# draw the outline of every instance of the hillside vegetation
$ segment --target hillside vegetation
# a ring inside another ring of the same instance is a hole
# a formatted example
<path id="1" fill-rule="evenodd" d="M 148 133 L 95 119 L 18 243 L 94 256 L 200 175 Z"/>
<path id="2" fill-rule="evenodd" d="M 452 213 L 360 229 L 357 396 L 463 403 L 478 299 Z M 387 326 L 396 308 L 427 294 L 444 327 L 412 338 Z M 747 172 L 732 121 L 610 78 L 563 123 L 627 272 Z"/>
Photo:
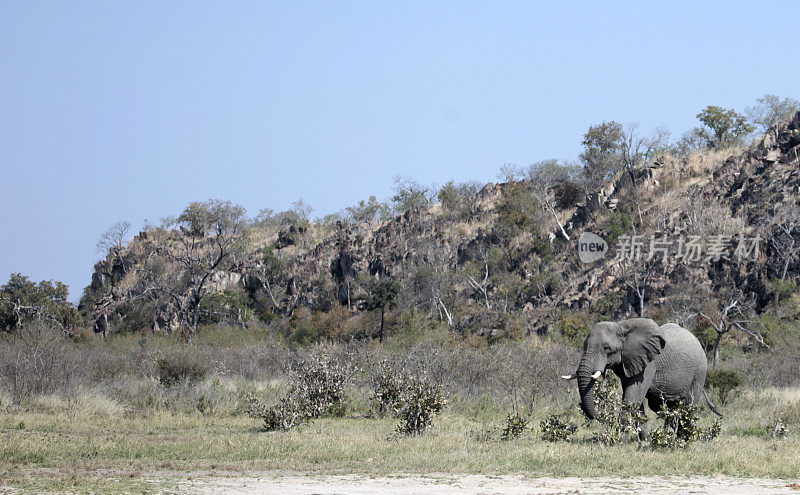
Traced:
<path id="1" fill-rule="evenodd" d="M 798 170 L 798 114 L 779 119 L 752 108 L 753 120 L 771 126 L 748 146 L 740 144 L 755 126 L 736 113 L 712 106 L 697 116 L 705 124 L 671 145 L 664 130 L 643 137 L 636 128 L 607 121 L 587 131 L 580 165 L 550 159 L 527 167 L 503 166 L 500 184 L 448 183 L 436 190 L 399 177 L 393 199 L 383 203 L 372 197 L 338 214 L 311 221 L 311 208 L 300 200 L 292 210 L 276 213 L 266 209 L 250 220 L 240 206 L 217 200 L 191 204 L 178 216 L 144 230 L 127 243 L 119 224 L 104 236 L 107 257 L 98 263 L 79 307 L 87 322 L 103 335 L 135 332 L 180 333 L 190 341 L 200 325 L 226 322 L 246 328 L 265 327 L 289 341 L 307 344 L 323 340 L 367 339 L 410 330 L 408 321 L 424 321 L 423 327 L 444 326 L 459 338 L 474 341 L 552 334 L 576 343 L 594 321 L 641 315 L 691 326 L 709 347 L 737 346 L 747 351 L 765 350 L 795 338 L 789 330 L 797 316 L 800 174 Z M 600 235 L 611 247 L 605 258 L 588 265 L 578 261 L 577 239 L 585 230 Z M 632 256 L 631 235 L 637 248 L 642 256 Z"/>

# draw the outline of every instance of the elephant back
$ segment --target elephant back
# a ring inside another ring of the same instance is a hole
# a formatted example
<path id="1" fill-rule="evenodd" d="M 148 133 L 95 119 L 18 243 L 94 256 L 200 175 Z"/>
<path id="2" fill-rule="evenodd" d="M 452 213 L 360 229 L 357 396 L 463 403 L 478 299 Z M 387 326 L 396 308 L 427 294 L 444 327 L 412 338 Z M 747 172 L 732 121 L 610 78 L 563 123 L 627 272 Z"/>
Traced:
<path id="1" fill-rule="evenodd" d="M 674 323 L 668 323 L 661 326 L 666 343 L 664 351 L 665 357 L 670 360 L 681 362 L 685 366 L 703 371 L 704 375 L 707 368 L 707 358 L 702 346 L 696 336 L 687 329 L 680 326 Z"/>

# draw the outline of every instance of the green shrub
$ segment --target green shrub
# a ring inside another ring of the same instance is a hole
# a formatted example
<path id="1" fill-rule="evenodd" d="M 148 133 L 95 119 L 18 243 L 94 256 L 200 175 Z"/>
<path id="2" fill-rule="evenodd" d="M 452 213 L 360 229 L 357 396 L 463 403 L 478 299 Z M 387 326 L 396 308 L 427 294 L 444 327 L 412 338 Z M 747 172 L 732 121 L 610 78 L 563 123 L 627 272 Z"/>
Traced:
<path id="1" fill-rule="evenodd" d="M 633 218 L 631 214 L 625 212 L 620 209 L 616 209 L 612 214 L 608 220 L 603 226 L 604 240 L 611 246 L 617 238 L 624 234 L 631 233 L 633 226 Z"/>
<path id="2" fill-rule="evenodd" d="M 520 437 L 527 428 L 528 426 L 529 419 L 520 414 L 515 412 L 516 413 L 507 413 L 506 418 L 506 423 L 501 435 L 501 440 L 511 440 Z"/>
<path id="3" fill-rule="evenodd" d="M 408 435 L 418 435 L 423 433 L 433 425 L 433 420 L 436 414 L 441 411 L 447 402 L 440 387 L 431 384 L 421 376 L 409 378 L 403 391 L 401 406 L 398 412 L 398 416 L 401 421 L 397 428 L 398 432 Z"/>
<path id="4" fill-rule="evenodd" d="M 319 342 L 322 339 L 323 335 L 319 327 L 313 319 L 309 311 L 305 308 L 301 308 L 289 323 L 289 341 L 295 343 L 302 345 L 307 345 Z"/>
<path id="5" fill-rule="evenodd" d="M 696 336 L 707 355 L 710 357 L 713 352 L 714 347 L 717 336 L 717 334 L 713 327 L 709 323 L 703 319 L 699 319 L 695 325 L 691 329 L 692 333 Z"/>
<path id="6" fill-rule="evenodd" d="M 619 381 L 615 374 L 609 371 L 605 375 L 605 379 L 595 385 L 595 396 L 594 400 L 597 413 L 596 418 L 603 429 L 596 440 L 606 445 L 614 445 L 634 438 L 641 440 L 640 434 L 642 430 L 641 426 L 647 421 L 646 417 L 638 404 L 623 404 L 619 390 Z"/>
<path id="7" fill-rule="evenodd" d="M 574 346 L 580 346 L 583 342 L 588 334 L 589 330 L 594 324 L 586 313 L 580 312 L 567 312 L 555 323 L 555 327 L 558 332 L 564 339 L 568 343 Z"/>
<path id="8" fill-rule="evenodd" d="M 170 387 L 176 384 L 187 382 L 192 383 L 201 381 L 211 371 L 211 366 L 206 357 L 192 350 L 187 349 L 167 354 L 161 357 L 156 360 L 156 371 L 159 382 L 166 387 Z"/>
<path id="9" fill-rule="evenodd" d="M 577 425 L 565 422 L 553 413 L 540 423 L 540 428 L 542 432 L 542 439 L 549 442 L 564 441 L 568 440 L 578 429 Z"/>
<path id="10" fill-rule="evenodd" d="M 619 312 L 622 304 L 622 298 L 620 293 L 616 292 L 610 292 L 603 295 L 590 305 L 591 312 L 603 320 L 608 320 L 615 319 Z"/>
<path id="11" fill-rule="evenodd" d="M 396 371 L 389 366 L 385 359 L 378 363 L 378 369 L 372 374 L 371 383 L 373 400 L 376 406 L 378 415 L 382 417 L 389 414 L 396 415 L 399 411 L 402 405 L 403 393 L 406 381 L 404 373 Z"/>
<path id="12" fill-rule="evenodd" d="M 511 239 L 524 231 L 537 230 L 541 227 L 537 219 L 541 217 L 540 206 L 528 190 L 526 184 L 521 182 L 509 182 L 502 188 L 501 197 L 497 203 L 495 209 L 498 215 L 496 226 L 504 238 Z"/>
<path id="13" fill-rule="evenodd" d="M 264 420 L 264 427 L 267 431 L 286 430 L 299 426 L 313 419 L 324 415 L 343 416 L 346 410 L 344 388 L 355 370 L 351 363 L 340 363 L 323 352 L 316 352 L 300 363 L 291 372 L 294 384 L 286 395 L 270 406 L 252 396 L 248 397 L 249 405 L 248 412 L 250 416 Z"/>
<path id="14" fill-rule="evenodd" d="M 718 436 L 721 431 L 721 422 L 717 417 L 711 427 L 704 429 L 698 426 L 698 422 L 700 407 L 698 406 L 680 403 L 669 409 L 664 407 L 656 414 L 659 418 L 664 420 L 664 425 L 654 430 L 651 436 L 651 447 L 655 449 L 667 449 L 686 448 L 695 441 L 709 441 Z"/>
<path id="15" fill-rule="evenodd" d="M 219 293 L 210 294 L 203 298 L 200 304 L 200 323 L 205 324 L 213 324 L 223 322 L 241 323 L 247 321 L 253 316 L 252 301 L 243 291 L 226 290 Z"/>
<path id="16" fill-rule="evenodd" d="M 789 296 L 797 291 L 797 285 L 795 281 L 790 279 L 786 280 L 781 280 L 778 278 L 774 278 L 770 280 L 771 284 L 777 300 Z"/>
<path id="17" fill-rule="evenodd" d="M 724 405 L 739 395 L 739 391 L 737 389 L 741 386 L 744 380 L 743 376 L 738 371 L 730 370 L 717 369 L 708 373 L 706 381 L 707 386 L 717 391 L 721 405 Z"/>
<path id="18" fill-rule="evenodd" d="M 532 249 L 543 261 L 550 261 L 554 255 L 553 245 L 549 238 L 540 234 L 538 235 L 534 235 L 534 239 Z M 560 282 L 560 278 L 554 278 L 552 282 L 556 283 L 555 290 Z"/>

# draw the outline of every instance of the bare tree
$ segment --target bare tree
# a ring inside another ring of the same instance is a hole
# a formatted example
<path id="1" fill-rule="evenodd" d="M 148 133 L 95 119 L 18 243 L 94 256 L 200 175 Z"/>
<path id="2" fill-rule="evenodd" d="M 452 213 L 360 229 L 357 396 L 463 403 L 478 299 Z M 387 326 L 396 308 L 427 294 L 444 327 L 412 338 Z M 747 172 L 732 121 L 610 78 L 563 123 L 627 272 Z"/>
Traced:
<path id="1" fill-rule="evenodd" d="M 189 204 L 179 217 L 167 220 L 158 235 L 154 235 L 154 249 L 150 252 L 142 269 L 146 284 L 142 293 L 154 292 L 168 298 L 177 309 L 182 323 L 188 329 L 187 342 L 193 342 L 199 323 L 201 301 L 209 292 L 209 283 L 213 275 L 221 269 L 223 263 L 231 258 L 236 244 L 242 236 L 246 225 L 244 208 L 226 201 L 211 200 Z"/>
<path id="2" fill-rule="evenodd" d="M 269 298 L 276 312 L 280 313 L 284 312 L 284 306 L 278 301 L 286 294 L 284 289 L 286 282 L 285 276 L 287 263 L 280 250 L 267 249 L 263 254 L 260 260 L 256 260 L 256 265 L 253 269 L 249 270 L 249 276 L 253 276 L 264 292 Z"/>
<path id="3" fill-rule="evenodd" d="M 636 298 L 636 310 L 639 317 L 644 317 L 645 307 L 645 301 L 650 281 L 658 262 L 657 258 L 647 259 L 643 257 L 638 259 L 628 259 L 619 264 L 620 274 L 619 278 Z"/>
<path id="4" fill-rule="evenodd" d="M 791 98 L 781 98 L 776 95 L 767 94 L 762 97 L 757 99 L 757 104 L 751 107 L 747 107 L 745 111 L 751 122 L 759 125 L 764 132 L 781 120 L 800 110 L 800 102 Z"/>
<path id="5" fill-rule="evenodd" d="M 304 223 L 308 222 L 310 216 L 314 209 L 311 205 L 306 202 L 301 198 L 293 203 L 292 203 L 290 211 L 296 214 L 297 218 Z"/>
<path id="6" fill-rule="evenodd" d="M 453 292 L 453 272 L 451 266 L 453 259 L 452 248 L 447 244 L 440 243 L 432 240 L 420 249 L 421 257 L 421 262 L 410 278 L 410 289 L 415 299 L 430 305 L 431 309 L 438 313 L 440 320 L 446 320 L 450 328 L 454 327 L 454 319 L 450 308 Z"/>
<path id="7" fill-rule="evenodd" d="M 478 211 L 480 193 L 484 186 L 482 183 L 475 181 L 468 181 L 462 183 L 457 186 L 458 193 L 461 199 L 465 210 L 469 212 L 470 217 L 474 216 Z"/>
<path id="8" fill-rule="evenodd" d="M 574 172 L 577 172 L 571 167 L 561 165 L 556 159 L 536 163 L 530 166 L 528 170 L 528 179 L 530 183 L 531 192 L 544 212 L 548 213 L 552 216 L 565 240 L 569 241 L 570 237 L 567 233 L 557 214 L 556 207 L 560 199 L 556 192 L 558 186 L 571 179 Z"/>
<path id="9" fill-rule="evenodd" d="M 523 170 L 518 166 L 514 164 L 510 163 L 505 163 L 500 169 L 497 173 L 496 176 L 500 181 L 505 182 L 514 182 L 518 181 L 523 180 L 524 176 Z"/>
<path id="10" fill-rule="evenodd" d="M 772 219 L 773 223 L 767 235 L 774 250 L 779 257 L 781 262 L 779 270 L 779 277 L 782 283 L 785 281 L 790 266 L 792 262 L 797 260 L 798 253 L 800 253 L 800 212 L 795 208 L 784 208 L 775 213 Z"/>
<path id="11" fill-rule="evenodd" d="M 763 328 L 763 324 L 748 317 L 744 311 L 746 305 L 740 302 L 740 298 L 732 298 L 726 300 L 712 313 L 702 311 L 697 314 L 702 317 L 710 324 L 717 334 L 714 345 L 713 353 L 712 368 L 716 367 L 718 363 L 720 355 L 720 345 L 724 336 L 728 334 L 731 330 L 736 329 L 743 331 L 752 337 L 761 345 L 767 348 L 771 347 L 765 342 L 762 334 L 758 327 Z"/>
<path id="12" fill-rule="evenodd" d="M 475 291 L 480 293 L 483 297 L 485 305 L 487 310 L 491 310 L 491 306 L 488 294 L 489 268 L 489 256 L 487 247 L 483 245 L 479 245 L 478 247 L 481 257 L 479 265 L 482 277 L 481 281 L 479 283 L 469 272 L 469 270 L 464 270 L 469 284 Z"/>
<path id="13" fill-rule="evenodd" d="M 110 250 L 115 249 L 120 252 L 128 239 L 128 235 L 131 228 L 130 222 L 126 221 L 118 221 L 102 233 L 96 244 L 96 250 L 100 253 L 107 254 Z"/>
<path id="14" fill-rule="evenodd" d="M 648 136 L 644 136 L 639 133 L 639 124 L 635 122 L 628 124 L 619 143 L 620 158 L 631 179 L 633 187 L 636 185 L 635 178 L 634 169 L 642 166 L 649 160 L 658 149 L 666 145 L 670 135 L 669 131 L 663 127 L 659 127 Z"/>

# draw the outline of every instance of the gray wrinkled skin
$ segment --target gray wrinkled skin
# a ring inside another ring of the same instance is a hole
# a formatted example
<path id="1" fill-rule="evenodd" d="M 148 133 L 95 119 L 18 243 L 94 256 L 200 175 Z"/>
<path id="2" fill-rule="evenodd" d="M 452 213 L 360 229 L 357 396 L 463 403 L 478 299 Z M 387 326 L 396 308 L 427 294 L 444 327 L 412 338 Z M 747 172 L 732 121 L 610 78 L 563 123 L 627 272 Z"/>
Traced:
<path id="1" fill-rule="evenodd" d="M 679 401 L 690 404 L 696 404 L 703 398 L 715 414 L 720 414 L 708 400 L 704 392 L 704 386 L 707 370 L 707 359 L 699 341 L 690 331 L 673 323 L 658 326 L 652 319 L 637 318 L 615 322 L 601 322 L 594 326 L 585 340 L 583 353 L 576 372 L 582 409 L 588 418 L 593 419 L 596 415 L 594 400 L 594 380 L 590 377 L 597 371 L 612 370 L 621 380 L 623 392 L 623 402 L 630 404 L 640 404 L 643 411 L 645 399 L 652 410 L 658 411 L 664 401 L 668 407 Z"/>

